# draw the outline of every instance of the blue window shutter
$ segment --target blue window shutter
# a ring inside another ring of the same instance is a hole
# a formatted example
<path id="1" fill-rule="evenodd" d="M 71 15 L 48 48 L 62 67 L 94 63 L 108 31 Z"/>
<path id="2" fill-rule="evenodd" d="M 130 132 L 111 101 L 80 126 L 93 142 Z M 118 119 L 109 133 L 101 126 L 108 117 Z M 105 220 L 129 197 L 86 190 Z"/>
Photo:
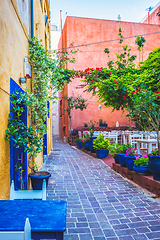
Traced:
<path id="1" fill-rule="evenodd" d="M 15 170 L 15 166 L 17 158 L 20 158 L 23 154 L 23 164 L 24 162 L 23 171 L 24 169 L 23 175 L 24 185 L 24 189 L 27 189 L 27 153 L 23 151 L 25 150 L 22 148 L 18 149 L 17 150 L 15 146 L 13 146 L 13 140 L 11 140 L 10 143 L 10 177 L 11 181 L 14 180 L 16 189 L 20 188 L 20 183 L 18 177 L 18 176 Z M 15 88 L 17 91 L 18 92 L 24 92 L 16 82 L 11 78 L 10 79 L 10 96 L 15 92 Z M 27 125 L 27 107 L 25 106 L 24 108 L 25 110 L 22 115 L 21 120 L 25 123 L 23 124 Z M 11 118 L 15 117 L 14 116 L 12 112 L 10 112 Z M 11 111 L 12 107 L 12 106 L 10 102 L 10 109 Z M 10 101 L 12 100 L 11 96 L 10 98 Z"/>
<path id="2" fill-rule="evenodd" d="M 48 118 L 50 118 L 50 103 L 51 102 L 47 101 L 47 105 L 48 113 Z"/>

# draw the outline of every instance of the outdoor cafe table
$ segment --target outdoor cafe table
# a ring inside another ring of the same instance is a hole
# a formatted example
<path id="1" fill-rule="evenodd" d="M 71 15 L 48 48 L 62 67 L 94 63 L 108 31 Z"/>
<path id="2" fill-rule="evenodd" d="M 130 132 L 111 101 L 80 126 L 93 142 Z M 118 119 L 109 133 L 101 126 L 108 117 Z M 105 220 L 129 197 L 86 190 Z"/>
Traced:
<path id="1" fill-rule="evenodd" d="M 45 200 L 47 201 L 39 200 L 0 200 L 0 231 L 24 231 L 24 227 L 26 218 L 30 218 L 29 219 L 31 226 L 31 239 L 50 239 L 63 240 L 63 233 L 66 228 L 66 201 L 51 201 Z"/>
<path id="2" fill-rule="evenodd" d="M 152 149 L 152 145 L 157 143 L 157 140 L 155 139 L 135 139 L 135 140 L 137 143 L 138 154 L 140 154 L 140 144 L 142 143 L 146 143 L 148 146 L 148 153 L 151 153 Z"/>

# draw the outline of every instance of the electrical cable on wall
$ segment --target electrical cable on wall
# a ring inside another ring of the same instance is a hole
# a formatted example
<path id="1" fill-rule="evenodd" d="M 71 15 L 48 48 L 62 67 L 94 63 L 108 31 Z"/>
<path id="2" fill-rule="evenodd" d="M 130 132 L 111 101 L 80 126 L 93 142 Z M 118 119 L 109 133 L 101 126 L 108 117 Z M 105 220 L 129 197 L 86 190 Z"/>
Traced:
<path id="1" fill-rule="evenodd" d="M 118 41 L 121 39 L 117 38 L 115 39 L 113 39 L 99 42 L 91 43 L 84 44 L 82 45 L 78 45 L 70 47 L 53 50 L 49 50 L 48 52 L 50 52 L 62 50 L 75 48 L 80 47 L 84 47 L 92 45 L 105 43 L 108 42 Z M 128 37 L 121 38 L 122 40 L 123 38 L 123 40 L 132 38 L 140 36 L 146 36 L 148 35 L 159 34 L 160 32 L 154 32 L 152 33 L 140 34 Z"/>

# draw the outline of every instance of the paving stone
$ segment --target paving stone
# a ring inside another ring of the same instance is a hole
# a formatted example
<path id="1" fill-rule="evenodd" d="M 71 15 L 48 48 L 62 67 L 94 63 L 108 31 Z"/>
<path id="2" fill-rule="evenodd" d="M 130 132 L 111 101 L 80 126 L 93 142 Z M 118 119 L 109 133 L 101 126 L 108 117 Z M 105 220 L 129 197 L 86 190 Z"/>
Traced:
<path id="1" fill-rule="evenodd" d="M 80 240 L 92 240 L 93 239 L 91 234 L 79 234 Z"/>
<path id="2" fill-rule="evenodd" d="M 97 228 L 93 229 L 95 228 L 91 229 L 92 234 L 94 237 L 97 236 L 102 236 L 100 237 L 104 236 L 102 230 Z"/>
<path id="3" fill-rule="evenodd" d="M 140 235 L 135 235 L 134 234 L 133 239 L 138 240 L 144 240 L 149 239 L 143 234 L 138 234 Z"/>
<path id="4" fill-rule="evenodd" d="M 74 234 L 75 235 L 71 234 L 67 234 L 69 235 L 64 235 L 64 240 L 80 240 L 79 236 Z"/>
<path id="5" fill-rule="evenodd" d="M 104 233 L 106 237 L 111 237 L 116 236 L 115 232 L 111 229 L 110 229 L 103 230 Z"/>
<path id="6" fill-rule="evenodd" d="M 59 138 L 53 137 L 53 149 L 57 149 L 60 151 L 56 151 L 61 155 L 55 155 L 55 151 L 51 153 L 43 165 L 42 170 L 50 171 L 52 175 L 49 181 L 47 192 L 47 199 L 56 200 L 67 200 L 67 207 L 66 230 L 64 234 L 64 240 L 135 240 L 156 239 L 160 239 L 160 204 L 159 202 L 144 195 L 139 188 L 112 170 L 100 159 L 95 158 L 62 142 Z"/>
<path id="7" fill-rule="evenodd" d="M 124 237 L 120 237 L 117 239 L 122 240 L 133 240 L 133 237 L 131 236 L 122 236 Z"/>

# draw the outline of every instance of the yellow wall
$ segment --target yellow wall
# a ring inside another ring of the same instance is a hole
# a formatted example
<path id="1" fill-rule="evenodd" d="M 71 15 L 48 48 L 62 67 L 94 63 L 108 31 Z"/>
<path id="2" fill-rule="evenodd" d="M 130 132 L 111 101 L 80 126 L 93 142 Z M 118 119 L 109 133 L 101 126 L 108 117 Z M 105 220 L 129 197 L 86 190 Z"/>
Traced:
<path id="1" fill-rule="evenodd" d="M 27 4 L 23 1 L 19 2 L 18 0 L 7 0 L 3 1 L 0 1 L 0 53 L 0 107 L 1 111 L 0 118 L 0 199 L 9 199 L 10 177 L 10 148 L 9 143 L 4 140 L 5 134 L 5 130 L 7 127 L 8 119 L 8 115 L 10 111 L 10 77 L 19 84 L 19 77 L 24 75 L 24 59 L 28 54 L 28 37 L 29 29 L 26 23 L 26 19 L 23 18 L 23 10 L 26 15 L 26 10 L 23 5 L 21 9 L 19 4 Z M 43 43 L 45 43 L 45 35 L 44 14 L 41 7 L 39 0 L 34 0 L 34 31 L 38 38 L 43 40 Z M 37 160 L 37 164 L 40 168 L 43 162 L 42 159 L 42 154 L 39 154 Z M 27 80 L 27 85 L 30 86 L 30 79 Z M 51 145 L 47 152 L 50 153 Z M 47 33 L 48 38 L 49 40 L 49 33 Z M 48 0 L 45 1 L 43 0 L 43 4 Z"/>

